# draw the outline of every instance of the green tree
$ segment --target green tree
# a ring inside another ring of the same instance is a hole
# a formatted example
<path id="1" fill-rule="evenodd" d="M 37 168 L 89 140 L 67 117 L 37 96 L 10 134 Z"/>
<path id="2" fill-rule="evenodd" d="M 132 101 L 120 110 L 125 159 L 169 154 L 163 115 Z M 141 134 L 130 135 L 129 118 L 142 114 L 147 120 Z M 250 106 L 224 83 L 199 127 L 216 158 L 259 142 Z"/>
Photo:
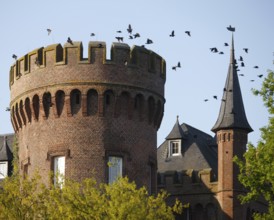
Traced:
<path id="1" fill-rule="evenodd" d="M 179 213 L 183 210 L 180 202 L 176 201 L 173 207 L 167 206 L 165 201 L 168 196 L 166 192 L 161 192 L 155 196 L 149 196 L 147 190 L 143 187 L 138 189 L 135 183 L 129 182 L 127 178 L 120 178 L 112 184 L 102 184 L 98 185 L 94 179 L 86 179 L 81 182 L 77 182 L 66 179 L 64 185 L 61 189 L 57 187 L 47 187 L 41 183 L 39 175 L 36 175 L 32 178 L 22 178 L 18 175 L 13 176 L 5 179 L 2 185 L 2 189 L 0 192 L 0 219 L 79 219 L 100 219 L 114 220 L 131 219 L 135 220 L 142 219 L 174 219 L 174 213 Z"/>
<path id="2" fill-rule="evenodd" d="M 268 125 L 260 129 L 261 131 L 261 139 L 256 147 L 250 143 L 248 145 L 248 151 L 244 155 L 244 160 L 240 160 L 239 158 L 235 158 L 235 161 L 238 165 L 240 169 L 240 173 L 239 178 L 240 182 L 244 185 L 248 192 L 244 195 L 241 195 L 240 199 L 244 203 L 257 200 L 262 196 L 269 204 L 268 213 L 261 215 L 255 213 L 255 219 L 274 219 L 274 151 L 274 116 L 273 118 L 274 110 L 274 75 L 273 71 L 269 71 L 267 76 L 264 80 L 261 90 L 253 90 L 253 93 L 262 97 L 264 104 L 267 108 L 270 115 Z"/>

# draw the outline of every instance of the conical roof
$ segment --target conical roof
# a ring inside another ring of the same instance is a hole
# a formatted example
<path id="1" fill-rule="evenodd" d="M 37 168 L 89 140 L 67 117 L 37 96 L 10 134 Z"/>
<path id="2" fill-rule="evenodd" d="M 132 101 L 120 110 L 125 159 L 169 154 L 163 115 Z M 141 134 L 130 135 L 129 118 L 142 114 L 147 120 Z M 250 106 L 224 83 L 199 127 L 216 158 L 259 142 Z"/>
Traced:
<path id="1" fill-rule="evenodd" d="M 177 139 L 184 139 L 185 137 L 184 133 L 182 129 L 182 128 L 179 123 L 179 116 L 177 116 L 177 119 L 175 125 L 174 124 L 173 128 L 169 134 L 166 138 L 166 140 Z"/>
<path id="2" fill-rule="evenodd" d="M 215 132 L 222 129 L 227 129 L 236 128 L 245 130 L 249 132 L 253 131 L 247 120 L 243 103 L 240 86 L 238 77 L 237 72 L 237 68 L 234 53 L 234 40 L 232 34 L 232 43 L 230 57 L 230 62 L 229 66 L 228 73 L 223 93 L 223 95 L 219 115 L 217 120 L 215 124 L 211 130 Z"/>

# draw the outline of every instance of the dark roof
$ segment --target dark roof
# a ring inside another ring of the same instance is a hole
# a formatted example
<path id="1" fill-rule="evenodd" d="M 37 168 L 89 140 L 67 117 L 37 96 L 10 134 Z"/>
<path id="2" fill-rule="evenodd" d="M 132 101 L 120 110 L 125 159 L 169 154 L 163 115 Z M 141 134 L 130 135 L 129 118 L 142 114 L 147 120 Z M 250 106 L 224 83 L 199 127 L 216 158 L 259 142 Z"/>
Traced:
<path id="1" fill-rule="evenodd" d="M 10 134 L 6 135 L 1 135 L 0 138 L 0 161 L 11 161 L 13 158 L 12 149 L 13 139 L 14 135 L 13 134 Z"/>
<path id="2" fill-rule="evenodd" d="M 164 141 L 157 150 L 158 172 L 162 173 L 168 171 L 179 171 L 192 169 L 195 170 L 199 170 L 211 168 L 216 177 L 217 175 L 217 147 L 216 140 L 211 136 L 187 124 L 183 123 L 181 127 L 184 133 L 184 137 L 185 137 L 182 141 L 182 148 L 180 156 L 169 156 L 169 140 Z"/>
<path id="3" fill-rule="evenodd" d="M 185 138 L 185 137 L 184 133 L 179 123 L 179 118 L 177 115 L 177 119 L 175 124 L 173 128 L 169 134 L 166 138 L 167 140 L 174 139 L 181 139 Z"/>
<path id="4" fill-rule="evenodd" d="M 223 95 L 219 115 L 217 120 L 215 124 L 211 130 L 215 132 L 222 129 L 227 129 L 236 128 L 245 130 L 249 132 L 253 131 L 247 120 L 243 103 L 240 86 L 237 73 L 237 68 L 234 53 L 234 45 L 233 34 L 232 37 L 232 43 L 230 57 L 230 62 L 229 66 L 228 73 L 223 93 Z"/>

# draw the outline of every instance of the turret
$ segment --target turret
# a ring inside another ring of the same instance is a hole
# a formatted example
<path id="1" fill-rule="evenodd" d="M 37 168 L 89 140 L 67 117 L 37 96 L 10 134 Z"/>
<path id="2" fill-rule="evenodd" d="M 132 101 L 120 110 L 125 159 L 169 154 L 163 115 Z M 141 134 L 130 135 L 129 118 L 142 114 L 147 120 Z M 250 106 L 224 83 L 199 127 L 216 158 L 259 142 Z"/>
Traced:
<path id="1" fill-rule="evenodd" d="M 83 48 L 81 42 L 74 42 L 63 45 L 56 44 L 35 50 L 18 59 L 11 68 L 10 75 L 11 103 L 10 103 L 12 123 L 18 137 L 19 157 L 21 165 L 31 175 L 37 169 L 46 181 L 50 171 L 63 173 L 67 177 L 78 180 L 88 177 L 94 176 L 98 182 L 112 182 L 118 175 L 127 176 L 140 186 L 144 185 L 152 191 L 156 188 L 156 147 L 157 132 L 163 116 L 164 108 L 165 60 L 154 52 L 142 47 L 136 46 L 130 48 L 127 44 L 119 43 L 113 43 L 111 49 L 111 58 L 106 60 L 106 46 L 104 42 L 90 42 L 88 48 L 88 58 L 83 58 Z"/>

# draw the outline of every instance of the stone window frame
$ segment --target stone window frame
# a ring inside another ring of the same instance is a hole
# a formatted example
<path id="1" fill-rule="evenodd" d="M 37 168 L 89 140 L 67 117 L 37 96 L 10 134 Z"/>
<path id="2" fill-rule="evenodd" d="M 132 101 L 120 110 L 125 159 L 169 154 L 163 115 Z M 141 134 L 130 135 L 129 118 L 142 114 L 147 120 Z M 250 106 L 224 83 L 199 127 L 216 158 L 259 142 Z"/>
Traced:
<path id="1" fill-rule="evenodd" d="M 181 140 L 179 139 L 175 139 L 177 140 L 170 140 L 169 143 L 169 156 L 180 156 L 181 154 Z M 173 153 L 173 144 L 176 143 L 176 147 L 178 147 L 177 152 L 175 153 Z"/>

